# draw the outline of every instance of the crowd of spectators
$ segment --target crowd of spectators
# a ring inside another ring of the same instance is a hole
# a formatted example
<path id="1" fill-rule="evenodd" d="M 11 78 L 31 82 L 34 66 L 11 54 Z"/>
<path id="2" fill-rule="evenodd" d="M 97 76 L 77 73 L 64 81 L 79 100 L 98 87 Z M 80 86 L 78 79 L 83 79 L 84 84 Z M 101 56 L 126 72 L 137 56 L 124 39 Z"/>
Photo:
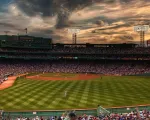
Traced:
<path id="1" fill-rule="evenodd" d="M 120 75 L 118 76 L 125 75 L 132 75 L 139 74 L 150 73 L 150 64 L 141 62 L 139 63 L 135 62 L 109 62 L 105 63 L 97 62 L 87 62 L 79 61 L 81 62 L 75 61 L 0 61 L 0 81 L 2 81 L 2 80 L 6 74 L 8 74 L 12 73 L 15 75 L 27 73 L 36 72 L 54 72 L 59 73 L 60 72 L 68 73 L 92 73 L 108 75 Z"/>
<path id="2" fill-rule="evenodd" d="M 85 47 L 77 47 L 79 48 L 75 47 L 76 48 L 69 47 L 65 47 L 63 48 L 55 48 L 50 51 L 52 52 L 67 53 L 81 53 L 86 54 L 84 53 L 89 54 L 150 54 L 150 48 L 139 48 L 141 47 L 135 48 L 130 48 L 122 49 L 124 48 L 120 49 L 122 48 L 117 48 L 111 47 L 113 48 L 109 47 L 108 48 L 106 47 L 107 48 L 99 47 L 87 47 L 89 48 Z"/>
<path id="3" fill-rule="evenodd" d="M 146 48 L 139 48 L 141 47 L 133 48 L 125 48 L 127 49 L 122 48 L 106 47 L 105 48 L 99 47 L 55 47 L 51 49 L 27 49 L 9 48 L 0 48 L 0 57 L 4 58 L 8 58 L 13 59 L 11 58 L 28 59 L 51 59 L 49 60 L 56 59 L 54 60 L 61 59 L 83 59 L 97 59 L 101 60 L 105 59 L 110 60 L 108 59 L 115 60 L 150 60 L 150 47 Z M 69 57 L 71 58 L 66 58 Z"/>
<path id="4" fill-rule="evenodd" d="M 97 54 L 93 55 L 94 54 L 90 55 L 61 55 L 41 54 L 40 55 L 36 54 L 33 55 L 29 54 L 0 54 L 0 57 L 5 58 L 14 59 L 12 58 L 17 59 L 38 59 L 36 60 L 40 59 L 51 60 L 55 59 L 53 60 L 68 59 L 77 59 L 82 60 L 80 59 L 96 60 L 150 60 L 150 55 L 148 56 L 149 55 L 145 56 L 135 56 L 137 55 L 131 56 L 117 56 L 119 55 L 112 56 L 114 55 L 109 56 L 95 55 Z"/>
<path id="5" fill-rule="evenodd" d="M 129 112 L 131 113 L 120 113 L 122 114 L 117 113 L 113 113 L 108 116 L 106 116 L 101 120 L 150 120 L 150 111 L 144 110 L 142 111 L 138 111 L 140 112 L 134 111 Z"/>
<path id="6" fill-rule="evenodd" d="M 0 52 L 18 52 L 22 53 L 26 52 L 33 53 L 75 53 L 90 54 L 150 54 L 150 47 L 144 48 L 139 47 L 133 48 L 129 48 L 123 49 L 125 48 L 108 47 L 109 48 L 105 47 L 104 48 L 102 47 L 55 47 L 51 49 L 10 49 L 2 48 L 1 47 Z"/>

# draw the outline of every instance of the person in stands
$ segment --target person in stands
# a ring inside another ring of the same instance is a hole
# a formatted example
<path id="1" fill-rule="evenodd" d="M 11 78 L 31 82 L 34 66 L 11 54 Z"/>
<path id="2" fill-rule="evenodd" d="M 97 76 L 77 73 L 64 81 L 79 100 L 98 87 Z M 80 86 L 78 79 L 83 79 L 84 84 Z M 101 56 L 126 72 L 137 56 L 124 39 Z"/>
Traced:
<path id="1" fill-rule="evenodd" d="M 70 120 L 77 120 L 77 115 L 76 117 L 75 113 L 71 112 L 69 115 Z"/>

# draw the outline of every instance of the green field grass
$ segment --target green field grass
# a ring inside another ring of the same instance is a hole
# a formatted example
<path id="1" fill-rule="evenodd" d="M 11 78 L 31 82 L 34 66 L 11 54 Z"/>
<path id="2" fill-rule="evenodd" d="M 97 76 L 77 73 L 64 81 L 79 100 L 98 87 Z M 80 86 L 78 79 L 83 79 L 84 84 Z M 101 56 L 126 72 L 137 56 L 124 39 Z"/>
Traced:
<path id="1" fill-rule="evenodd" d="M 33 80 L 22 78 L 22 77 L 16 80 L 15 84 L 11 87 L 7 89 L 3 90 L 0 91 L 0 109 L 9 110 L 50 110 L 55 109 L 53 110 L 62 109 L 67 109 L 90 108 L 96 108 L 98 104 L 99 105 L 106 107 L 119 106 L 123 106 L 143 104 L 150 104 L 150 77 L 141 77 L 127 76 L 117 77 L 109 76 L 105 76 L 101 79 L 99 78 L 97 79 L 85 81 L 84 80 L 80 81 L 65 81 L 51 81 Z M 67 96 L 65 99 L 64 94 L 65 90 L 67 90 L 68 91 Z"/>

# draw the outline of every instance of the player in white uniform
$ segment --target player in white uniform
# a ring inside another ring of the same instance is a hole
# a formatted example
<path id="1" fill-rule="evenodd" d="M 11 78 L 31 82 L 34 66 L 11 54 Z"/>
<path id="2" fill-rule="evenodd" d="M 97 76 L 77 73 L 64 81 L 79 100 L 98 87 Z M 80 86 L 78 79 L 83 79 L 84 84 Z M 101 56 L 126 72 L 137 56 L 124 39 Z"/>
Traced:
<path id="1" fill-rule="evenodd" d="M 67 97 L 67 91 L 65 91 L 64 96 Z"/>

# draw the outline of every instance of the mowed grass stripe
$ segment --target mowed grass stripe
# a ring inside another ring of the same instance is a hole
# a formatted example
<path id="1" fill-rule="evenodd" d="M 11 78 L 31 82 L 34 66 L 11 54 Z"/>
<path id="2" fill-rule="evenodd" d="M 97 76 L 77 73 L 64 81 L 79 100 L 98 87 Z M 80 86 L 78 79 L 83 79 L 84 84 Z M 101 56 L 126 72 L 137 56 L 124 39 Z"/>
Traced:
<path id="1" fill-rule="evenodd" d="M 69 86 L 64 90 L 67 90 L 67 96 L 65 99 L 64 95 L 64 91 L 63 94 L 63 98 L 60 102 L 60 106 L 59 103 L 57 106 L 61 107 L 63 110 L 64 107 L 68 109 L 74 108 L 73 107 L 74 105 L 75 107 L 80 99 L 76 97 L 79 96 L 79 91 L 77 89 L 82 87 L 78 87 L 83 84 L 79 84 L 79 82 L 77 81 L 70 81 L 70 86 Z M 64 101 L 66 102 L 61 102 Z"/>
<path id="2" fill-rule="evenodd" d="M 74 94 L 75 90 L 79 83 L 76 81 L 72 81 L 68 87 L 67 87 L 62 94 L 63 100 L 62 98 L 60 102 L 61 104 L 60 105 L 58 104 L 57 106 L 61 106 L 63 109 L 64 106 L 68 108 L 72 108 L 72 105 L 73 107 L 76 101 L 75 96 L 74 98 Z M 64 94 L 66 94 L 64 92 L 67 91 L 67 95 L 66 98 Z"/>
<path id="3" fill-rule="evenodd" d="M 150 104 L 150 94 L 149 96 L 150 91 L 149 86 L 150 88 L 150 77 L 142 77 L 126 76 L 118 77 L 108 76 L 104 76 L 104 77 L 92 80 L 84 81 L 68 81 L 70 80 L 64 81 L 53 81 L 33 80 L 21 78 L 17 79 L 14 85 L 14 86 L 11 87 L 7 89 L 3 90 L 0 91 L 0 99 L 0 109 L 9 110 L 41 110 L 62 109 L 86 108 L 93 108 L 97 107 L 98 104 L 104 106 L 104 107 L 119 106 L 133 105 L 142 104 Z M 64 97 L 64 92 L 67 91 L 67 97 Z"/>

